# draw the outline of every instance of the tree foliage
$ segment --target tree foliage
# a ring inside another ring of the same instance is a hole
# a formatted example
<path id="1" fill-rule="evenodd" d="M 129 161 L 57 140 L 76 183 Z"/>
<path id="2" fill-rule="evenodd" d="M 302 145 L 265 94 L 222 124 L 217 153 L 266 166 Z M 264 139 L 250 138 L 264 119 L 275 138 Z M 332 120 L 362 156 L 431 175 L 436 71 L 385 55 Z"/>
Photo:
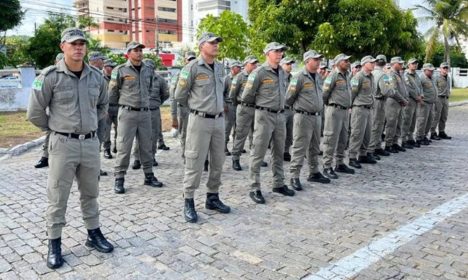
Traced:
<path id="1" fill-rule="evenodd" d="M 18 25 L 21 21 L 25 13 L 21 9 L 20 0 L 2 0 L 0 3 L 0 33 L 5 33 L 8 30 L 13 28 Z M 0 45 L 4 43 L 4 41 L 0 41 Z M 7 36 L 4 34 L 3 39 Z"/>
<path id="2" fill-rule="evenodd" d="M 209 15 L 201 20 L 197 30 L 197 37 L 201 35 L 204 32 L 212 32 L 223 38 L 223 42 L 220 45 L 219 58 L 222 59 L 227 58 L 240 59 L 244 59 L 246 55 L 248 27 L 241 15 L 230 11 L 223 11 L 218 18 L 217 16 Z"/>

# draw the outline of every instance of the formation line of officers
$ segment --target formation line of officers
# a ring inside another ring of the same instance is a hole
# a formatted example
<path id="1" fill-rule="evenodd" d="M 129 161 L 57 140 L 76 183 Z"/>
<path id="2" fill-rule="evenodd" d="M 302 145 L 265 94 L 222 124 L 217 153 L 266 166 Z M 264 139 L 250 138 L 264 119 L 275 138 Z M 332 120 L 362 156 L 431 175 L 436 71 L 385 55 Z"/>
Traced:
<path id="1" fill-rule="evenodd" d="M 350 67 L 349 56 L 342 54 L 335 57 L 331 69 L 322 63 L 322 55 L 311 49 L 303 55 L 304 68 L 292 75 L 292 65 L 295 61 L 284 56 L 287 47 L 273 41 L 264 48 L 265 62 L 259 65 L 257 57 L 249 56 L 242 62 L 235 61 L 230 64 L 230 73 L 225 75 L 223 65 L 216 60 L 222 38 L 212 33 L 203 33 L 198 40 L 199 56 L 189 51 L 185 56 L 186 66 L 173 77 L 169 86 L 160 75 L 156 74 L 154 62 L 143 59 L 143 45 L 134 41 L 128 44 L 126 52 L 129 61 L 118 66 L 94 51 L 88 54 L 89 65 L 83 61 L 87 51 L 87 40 L 80 28 L 68 28 L 63 32 L 60 47 L 63 53 L 54 65 L 43 70 L 33 83 L 28 110 L 28 120 L 47 133 L 47 163 L 49 170 L 47 185 L 48 205 L 46 215 L 48 243 L 47 266 L 54 269 L 62 266 L 61 239 L 68 199 L 74 177 L 77 181 L 84 224 L 89 233 L 85 245 L 108 254 L 114 248 L 100 230 L 98 198 L 99 190 L 99 177 L 104 175 L 100 167 L 100 147 L 104 146 L 104 156 L 112 159 L 110 133 L 111 124 L 116 127 L 116 150 L 114 191 L 118 194 L 126 193 L 125 178 L 132 154 L 135 159 L 132 168 L 144 170 L 144 185 L 159 188 L 164 185 L 154 176 L 153 167 L 158 165 L 155 156 L 161 136 L 160 105 L 171 96 L 172 125 L 179 132 L 184 163 L 183 195 L 184 199 L 183 216 L 187 222 L 197 222 L 198 217 L 194 201 L 195 192 L 199 186 L 203 170 L 208 171 L 207 190 L 205 208 L 227 214 L 232 209 L 219 198 L 223 165 L 226 156 L 232 156 L 232 169 L 242 171 L 241 159 L 246 141 L 250 138 L 249 181 L 249 196 L 255 203 L 264 204 L 265 200 L 261 188 L 260 169 L 269 165 L 263 159 L 270 148 L 273 177 L 272 191 L 285 196 L 293 196 L 304 187 L 299 177 L 305 160 L 308 164 L 309 174 L 306 181 L 326 184 L 338 178 L 337 173 L 352 174 L 364 164 L 375 164 L 381 157 L 430 144 L 431 140 L 450 139 L 445 130 L 450 92 L 447 63 L 442 63 L 438 77 L 433 76 L 435 68 L 430 64 L 423 64 L 421 76 L 416 74 L 417 61 L 411 58 L 407 64 L 407 71 L 403 71 L 404 61 L 399 57 L 392 57 L 388 67 L 385 55 L 364 57 Z M 290 161 L 290 188 L 285 183 L 284 161 Z M 344 161 L 347 147 L 349 151 L 348 166 Z M 323 168 L 320 167 L 319 156 L 323 151 Z M 228 144 L 232 138 L 231 151 Z"/>

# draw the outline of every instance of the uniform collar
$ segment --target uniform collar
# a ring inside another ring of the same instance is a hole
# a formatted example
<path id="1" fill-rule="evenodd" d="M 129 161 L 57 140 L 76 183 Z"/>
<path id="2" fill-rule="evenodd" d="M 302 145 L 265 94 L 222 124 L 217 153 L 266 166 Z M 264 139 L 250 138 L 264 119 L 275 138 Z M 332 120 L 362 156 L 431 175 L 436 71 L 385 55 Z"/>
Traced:
<path id="1" fill-rule="evenodd" d="M 245 76 L 248 76 L 250 74 L 248 73 L 247 72 L 244 68 L 244 71 L 243 69 L 241 73 Z"/>
<path id="2" fill-rule="evenodd" d="M 312 79 L 311 73 L 309 72 L 308 71 L 304 66 L 304 70 L 303 68 L 302 73 L 304 76 L 310 77 L 308 78 Z M 315 74 L 317 75 L 318 73 L 316 72 Z"/>
<path id="3" fill-rule="evenodd" d="M 129 59 L 128 59 L 126 63 L 125 64 L 126 66 L 132 68 L 136 70 L 135 66 L 133 65 Z M 143 62 L 142 61 L 140 65 L 141 66 L 140 73 L 141 71 L 145 66 Z"/>
<path id="4" fill-rule="evenodd" d="M 68 68 L 66 64 L 64 58 L 57 63 L 57 72 L 63 72 L 71 76 L 76 77 Z M 84 62 L 83 61 L 83 66 L 82 73 L 80 79 L 81 79 L 87 75 L 90 71 L 90 67 Z"/>
<path id="5" fill-rule="evenodd" d="M 273 69 L 269 64 L 267 61 L 262 64 L 262 65 L 266 70 L 276 73 L 275 69 L 274 71 Z M 279 64 L 277 69 L 280 69 L 281 68 Z"/>

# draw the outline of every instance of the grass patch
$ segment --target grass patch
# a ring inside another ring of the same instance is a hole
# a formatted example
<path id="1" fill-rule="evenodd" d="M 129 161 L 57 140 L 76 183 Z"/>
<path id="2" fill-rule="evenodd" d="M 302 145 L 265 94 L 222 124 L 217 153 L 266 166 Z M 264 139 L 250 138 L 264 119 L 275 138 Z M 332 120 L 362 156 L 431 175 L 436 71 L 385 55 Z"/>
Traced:
<path id="1" fill-rule="evenodd" d="M 452 92 L 450 97 L 449 100 L 451 102 L 467 101 L 468 99 L 468 88 L 455 88 L 457 89 L 452 89 Z"/>
<path id="2" fill-rule="evenodd" d="M 39 129 L 30 123 L 26 118 L 26 111 L 20 111 L 18 112 L 0 112 L 0 148 L 10 148 L 15 146 L 35 139 L 45 134 Z"/>

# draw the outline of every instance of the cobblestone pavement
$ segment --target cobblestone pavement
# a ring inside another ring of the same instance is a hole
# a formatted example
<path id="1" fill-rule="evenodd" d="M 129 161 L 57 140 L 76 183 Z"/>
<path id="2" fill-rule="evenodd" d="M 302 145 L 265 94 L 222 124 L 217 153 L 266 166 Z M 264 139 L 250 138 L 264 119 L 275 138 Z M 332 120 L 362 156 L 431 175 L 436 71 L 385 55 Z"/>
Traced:
<path id="1" fill-rule="evenodd" d="M 166 186 L 160 190 L 143 186 L 143 171 L 130 170 L 126 180 L 128 191 L 125 195 L 115 195 L 112 190 L 113 176 L 103 177 L 100 186 L 101 221 L 103 232 L 117 246 L 113 254 L 103 254 L 83 246 L 87 234 L 82 223 L 76 185 L 70 198 L 63 240 L 64 266 L 56 271 L 47 268 L 44 259 L 47 253 L 44 214 L 47 203 L 45 189 L 48 169 L 34 169 L 33 165 L 40 156 L 39 149 L 0 162 L 0 279 L 164 279 L 295 279 L 314 276 L 319 270 L 332 264 L 413 221 L 440 205 L 468 193 L 468 106 L 451 108 L 447 131 L 455 138 L 449 141 L 436 141 L 433 145 L 384 158 L 379 164 L 358 170 L 356 175 L 344 175 L 329 185 L 307 184 L 305 169 L 302 178 L 307 187 L 293 198 L 271 193 L 272 178 L 270 169 L 262 168 L 263 189 L 267 205 L 255 205 L 248 196 L 247 168 L 240 172 L 232 171 L 230 157 L 226 159 L 221 196 L 233 209 L 231 214 L 223 215 L 204 209 L 204 185 L 199 189 L 196 202 L 200 220 L 197 224 L 186 224 L 181 216 L 183 201 L 181 194 L 183 166 L 176 140 L 165 137 L 172 150 L 160 152 L 157 158 L 160 165 L 155 171 L 157 176 Z M 468 279 L 468 204 L 463 209 L 430 227 L 423 233 L 393 250 L 381 254 L 377 261 L 356 272 L 351 278 L 360 279 Z M 103 169 L 111 173 L 114 160 L 102 159 Z M 245 155 L 240 159 L 245 168 L 248 161 Z M 201 182 L 207 182 L 205 173 Z"/>

